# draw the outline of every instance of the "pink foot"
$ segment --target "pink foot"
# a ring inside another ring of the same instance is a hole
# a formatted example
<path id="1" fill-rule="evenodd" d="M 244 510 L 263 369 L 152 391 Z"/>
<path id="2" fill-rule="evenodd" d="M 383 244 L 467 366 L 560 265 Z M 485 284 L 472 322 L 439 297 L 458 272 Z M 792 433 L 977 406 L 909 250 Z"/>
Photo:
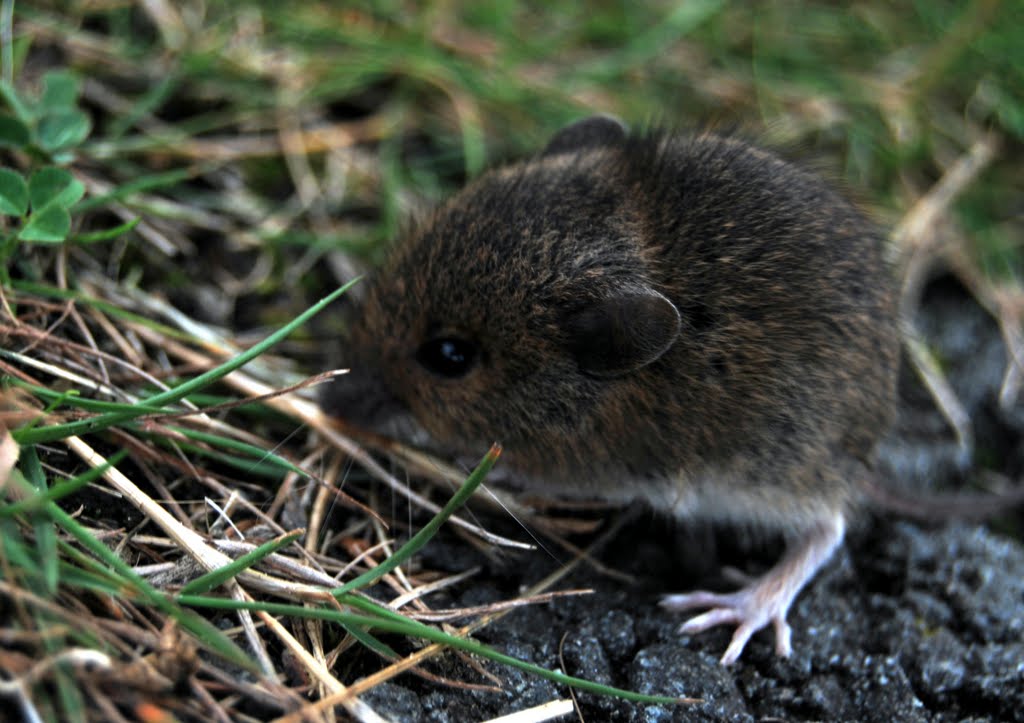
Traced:
<path id="1" fill-rule="evenodd" d="M 791 629 L 786 619 L 789 608 L 798 593 L 828 559 L 844 537 L 845 523 L 840 513 L 808 529 L 806 533 L 792 541 L 783 559 L 763 576 L 737 592 L 722 594 L 703 591 L 665 596 L 661 602 L 662 607 L 674 611 L 710 608 L 706 612 L 692 618 L 681 626 L 680 632 L 686 634 L 699 633 L 719 625 L 734 624 L 736 628 L 730 644 L 721 659 L 721 663 L 727 665 L 734 663 L 741 655 L 747 642 L 754 633 L 771 623 L 776 633 L 776 654 L 785 657 L 791 654 Z"/>
<path id="2" fill-rule="evenodd" d="M 793 599 L 784 600 L 777 597 L 766 600 L 756 585 L 730 594 L 720 594 L 703 591 L 665 596 L 660 604 L 668 610 L 680 611 L 698 608 L 712 608 L 706 612 L 690 619 L 680 627 L 679 632 L 686 634 L 696 634 L 722 624 L 735 624 L 736 628 L 730 644 L 721 659 L 722 664 L 733 664 L 740 656 L 749 638 L 756 632 L 771 623 L 776 631 L 776 651 L 778 655 L 785 657 L 791 654 L 791 629 L 786 620 L 786 614 Z"/>

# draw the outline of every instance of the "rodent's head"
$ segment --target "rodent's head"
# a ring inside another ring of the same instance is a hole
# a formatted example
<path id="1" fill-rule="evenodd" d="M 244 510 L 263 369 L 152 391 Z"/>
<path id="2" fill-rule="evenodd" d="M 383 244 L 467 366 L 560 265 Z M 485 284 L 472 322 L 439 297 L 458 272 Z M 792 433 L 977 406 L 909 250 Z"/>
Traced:
<path id="1" fill-rule="evenodd" d="M 626 375 L 655 361 L 677 340 L 681 321 L 675 306 L 649 283 L 642 258 L 644 221 L 617 172 L 617 144 L 625 138 L 624 129 L 613 119 L 598 117 L 577 123 L 558 134 L 538 158 L 484 175 L 434 213 L 425 225 L 398 246 L 371 285 L 349 338 L 351 373 L 327 388 L 324 403 L 330 413 L 384 429 L 397 419 L 410 416 L 440 448 L 476 453 L 495 441 L 536 454 L 549 445 L 577 436 L 608 378 Z"/>

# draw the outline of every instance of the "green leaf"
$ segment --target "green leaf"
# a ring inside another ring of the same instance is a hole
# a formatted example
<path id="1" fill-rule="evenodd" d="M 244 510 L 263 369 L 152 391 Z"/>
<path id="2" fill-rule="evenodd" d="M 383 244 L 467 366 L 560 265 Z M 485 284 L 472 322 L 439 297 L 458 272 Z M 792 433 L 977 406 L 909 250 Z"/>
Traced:
<path id="1" fill-rule="evenodd" d="M 22 216 L 27 212 L 29 200 L 28 186 L 22 176 L 13 170 L 5 168 L 0 168 L 0 214 L 15 216 Z"/>
<path id="2" fill-rule="evenodd" d="M 30 144 L 31 134 L 29 128 L 23 123 L 15 117 L 8 114 L 0 114 L 0 147 L 7 147 L 20 149 Z"/>
<path id="3" fill-rule="evenodd" d="M 53 166 L 48 166 L 38 170 L 32 174 L 28 184 L 30 200 L 33 209 L 40 209 L 52 203 L 56 203 L 66 210 L 84 196 L 84 185 L 65 169 Z"/>
<path id="4" fill-rule="evenodd" d="M 71 218 L 67 210 L 57 202 L 53 202 L 44 206 L 30 216 L 28 222 L 18 235 L 18 239 L 24 241 L 50 243 L 61 242 L 66 239 L 71 227 Z"/>
<path id="5" fill-rule="evenodd" d="M 38 145 L 48 152 L 53 152 L 66 149 L 77 145 L 87 138 L 91 129 L 91 121 L 88 115 L 77 109 L 73 108 L 53 111 L 46 113 L 39 121 L 37 128 Z"/>
<path id="6" fill-rule="evenodd" d="M 50 111 L 74 108 L 80 91 L 80 80 L 76 74 L 66 69 L 47 72 L 43 77 L 43 91 L 40 100 L 40 106 L 43 111 Z"/>
<path id="7" fill-rule="evenodd" d="M 27 127 L 32 124 L 34 120 L 34 116 L 27 103 L 13 86 L 5 80 L 0 79 L 0 98 L 2 98 L 16 115 L 20 122 Z"/>
<path id="8" fill-rule="evenodd" d="M 53 200 L 58 203 L 64 208 L 68 210 L 84 196 L 85 192 L 85 186 L 77 179 L 73 179 L 69 185 Z"/>

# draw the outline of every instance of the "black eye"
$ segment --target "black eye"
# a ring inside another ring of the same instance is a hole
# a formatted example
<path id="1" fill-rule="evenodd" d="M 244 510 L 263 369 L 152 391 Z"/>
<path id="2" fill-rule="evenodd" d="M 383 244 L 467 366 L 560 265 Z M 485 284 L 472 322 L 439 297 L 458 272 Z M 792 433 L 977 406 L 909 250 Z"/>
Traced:
<path id="1" fill-rule="evenodd" d="M 463 339 L 452 337 L 441 337 L 426 342 L 417 350 L 416 359 L 424 368 L 437 375 L 449 378 L 457 378 L 466 374 L 475 364 L 478 351 L 477 346 L 472 342 Z"/>

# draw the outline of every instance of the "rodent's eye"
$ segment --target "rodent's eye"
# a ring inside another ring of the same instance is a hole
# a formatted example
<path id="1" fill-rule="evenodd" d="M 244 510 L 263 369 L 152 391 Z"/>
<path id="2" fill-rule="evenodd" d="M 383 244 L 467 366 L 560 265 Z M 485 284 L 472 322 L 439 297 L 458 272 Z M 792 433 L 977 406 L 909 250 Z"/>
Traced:
<path id="1" fill-rule="evenodd" d="M 476 362 L 478 354 L 478 347 L 472 342 L 455 337 L 440 337 L 428 341 L 421 345 L 417 351 L 416 358 L 419 363 L 429 371 L 440 376 L 451 378 L 461 377 L 470 371 Z"/>

